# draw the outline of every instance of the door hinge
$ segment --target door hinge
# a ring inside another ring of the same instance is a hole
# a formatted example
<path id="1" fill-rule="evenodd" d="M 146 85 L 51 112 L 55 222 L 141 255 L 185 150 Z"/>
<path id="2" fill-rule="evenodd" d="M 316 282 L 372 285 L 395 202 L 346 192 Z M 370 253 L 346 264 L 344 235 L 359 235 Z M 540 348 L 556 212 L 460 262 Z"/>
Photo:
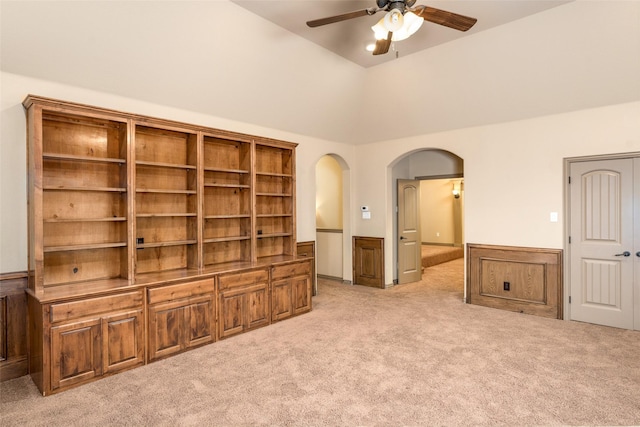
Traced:
<path id="1" fill-rule="evenodd" d="M 571 236 L 569 236 L 568 239 L 568 243 L 571 244 Z"/>
<path id="2" fill-rule="evenodd" d="M 568 301 L 570 305 L 571 303 L 571 296 L 569 296 L 569 300 Z"/>
<path id="3" fill-rule="evenodd" d="M 568 180 L 568 184 L 571 184 L 571 178 L 569 175 Z"/>

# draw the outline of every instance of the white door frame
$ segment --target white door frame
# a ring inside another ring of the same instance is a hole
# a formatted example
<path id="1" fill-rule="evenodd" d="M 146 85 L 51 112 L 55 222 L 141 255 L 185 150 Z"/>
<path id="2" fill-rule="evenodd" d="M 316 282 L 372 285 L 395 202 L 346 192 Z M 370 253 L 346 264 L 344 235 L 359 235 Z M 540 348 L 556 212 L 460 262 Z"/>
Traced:
<path id="1" fill-rule="evenodd" d="M 563 210 L 564 216 L 564 234 L 563 239 L 564 243 L 563 278 L 563 319 L 567 321 L 571 321 L 571 306 L 569 299 L 571 288 L 570 264 L 571 260 L 571 245 L 569 244 L 570 228 L 571 224 L 570 219 L 570 205 L 571 197 L 569 186 L 570 167 L 572 163 L 588 161 L 615 160 L 617 159 L 640 158 L 640 152 L 631 152 L 627 153 L 622 153 L 587 156 L 564 158 L 563 182 L 564 202 Z M 636 304 L 638 301 L 638 294 L 635 297 Z M 636 313 L 639 307 L 636 307 Z"/>

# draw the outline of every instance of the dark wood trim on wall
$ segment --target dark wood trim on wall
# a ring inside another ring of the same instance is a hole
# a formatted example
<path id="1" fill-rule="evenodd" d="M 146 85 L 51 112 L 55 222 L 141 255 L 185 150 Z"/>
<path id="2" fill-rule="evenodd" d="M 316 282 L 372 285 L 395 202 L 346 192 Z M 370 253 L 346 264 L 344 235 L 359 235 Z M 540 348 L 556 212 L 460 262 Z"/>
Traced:
<path id="1" fill-rule="evenodd" d="M 353 236 L 353 281 L 354 285 L 361 285 L 385 289 L 384 260 L 384 239 L 380 238 Z"/>
<path id="2" fill-rule="evenodd" d="M 563 251 L 559 249 L 551 249 L 473 244 L 467 244 L 467 303 L 552 318 L 563 319 L 562 307 L 563 283 L 562 261 Z"/>
<path id="3" fill-rule="evenodd" d="M 27 302 L 25 290 L 27 289 L 28 279 L 26 272 L 0 274 L 0 382 L 28 374 L 27 347 Z"/>
<path id="4" fill-rule="evenodd" d="M 431 175 L 427 176 L 417 176 L 413 179 L 418 180 L 430 180 L 445 179 L 452 178 L 450 179 L 458 178 L 462 178 L 464 177 L 463 173 L 456 173 L 452 174 Z"/>

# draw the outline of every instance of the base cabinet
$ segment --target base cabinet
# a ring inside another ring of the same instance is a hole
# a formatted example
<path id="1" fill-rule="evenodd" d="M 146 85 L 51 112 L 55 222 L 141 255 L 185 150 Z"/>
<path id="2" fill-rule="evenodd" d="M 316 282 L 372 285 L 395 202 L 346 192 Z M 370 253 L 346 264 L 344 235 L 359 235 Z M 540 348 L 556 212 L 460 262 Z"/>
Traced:
<path id="1" fill-rule="evenodd" d="M 152 361 L 190 348 L 209 343 L 215 341 L 215 311 L 214 280 L 210 279 L 187 283 L 161 287 L 148 290 L 148 360 Z"/>
<path id="2" fill-rule="evenodd" d="M 302 260 L 295 263 L 272 267 L 271 275 L 272 277 L 272 314 L 271 318 L 272 322 L 283 320 L 292 316 L 304 313 L 311 310 L 312 283 L 311 279 L 312 260 Z"/>
<path id="3" fill-rule="evenodd" d="M 100 377 L 144 364 L 144 325 L 142 291 L 136 291 L 117 295 L 74 301 L 41 304 L 31 297 L 29 303 L 30 314 L 29 318 L 31 335 L 30 340 L 30 370 L 34 381 L 44 395 L 53 393 L 88 382 Z"/>
<path id="4" fill-rule="evenodd" d="M 43 395 L 53 394 L 103 377 L 225 338 L 270 324 L 311 310 L 311 269 L 313 258 L 292 260 L 258 268 L 241 269 L 213 275 L 207 278 L 176 284 L 155 283 L 117 294 L 43 303 L 29 293 L 28 299 L 29 321 L 29 358 L 30 374 Z"/>
<path id="5" fill-rule="evenodd" d="M 218 337 L 221 339 L 269 324 L 269 277 L 268 270 L 263 269 L 256 271 L 223 275 L 219 276 L 219 310 Z"/>

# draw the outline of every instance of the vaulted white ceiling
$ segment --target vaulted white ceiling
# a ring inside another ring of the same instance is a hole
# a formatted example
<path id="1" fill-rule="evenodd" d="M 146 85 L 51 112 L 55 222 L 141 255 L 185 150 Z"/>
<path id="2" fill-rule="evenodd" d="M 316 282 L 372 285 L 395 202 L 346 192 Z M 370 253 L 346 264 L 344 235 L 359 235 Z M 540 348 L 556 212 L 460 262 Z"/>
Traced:
<path id="1" fill-rule="evenodd" d="M 597 1 L 579 0 L 549 8 L 548 1 L 488 1 L 509 11 L 516 4 L 537 4 L 541 11 L 469 33 L 459 38 L 436 43 L 430 48 L 402 55 L 374 66 L 360 66 L 290 28 L 279 18 L 268 16 L 257 2 L 286 10 L 286 3 L 313 5 L 313 13 L 296 9 L 305 20 L 334 14 L 337 1 L 243 2 L 242 6 L 227 0 L 201 1 L 1 1 L 1 71 L 52 81 L 327 140 L 357 144 L 391 139 L 640 100 L 640 1 Z M 483 1 L 448 1 L 445 9 L 482 18 L 482 10 L 463 9 L 463 3 L 482 5 Z M 498 22 L 499 9 L 486 19 Z"/>
<path id="2" fill-rule="evenodd" d="M 376 7 L 376 0 L 346 0 L 338 1 L 316 0 L 231 0 L 235 3 L 258 15 L 363 67 L 371 67 L 445 43 L 514 21 L 574 0 L 444 0 L 419 0 L 414 5 L 424 5 L 475 18 L 479 21 L 469 30 L 464 32 L 427 22 L 410 38 L 401 42 L 392 43 L 389 54 L 375 56 L 365 50 L 367 45 L 376 42 L 371 29 L 386 13 L 380 10 L 377 14 L 314 28 L 306 26 L 307 21 Z"/>

